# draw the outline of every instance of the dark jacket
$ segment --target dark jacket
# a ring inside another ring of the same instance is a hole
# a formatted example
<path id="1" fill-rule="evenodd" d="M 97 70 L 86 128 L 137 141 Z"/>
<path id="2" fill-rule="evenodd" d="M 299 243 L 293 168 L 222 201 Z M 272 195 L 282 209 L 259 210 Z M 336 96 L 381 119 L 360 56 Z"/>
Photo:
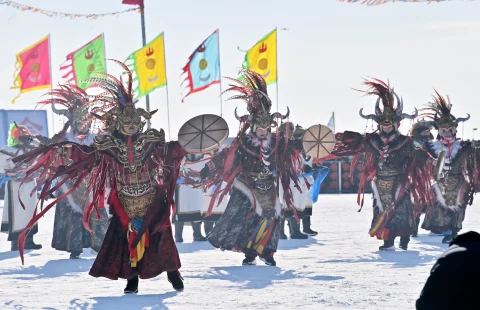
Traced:
<path id="1" fill-rule="evenodd" d="M 433 267 L 419 298 L 416 303 L 416 310 L 438 310 L 449 309 L 461 310 L 480 309 L 480 291 L 478 287 L 478 281 L 480 278 L 480 234 L 471 231 L 459 236 L 451 242 L 448 250 L 442 254 Z"/>

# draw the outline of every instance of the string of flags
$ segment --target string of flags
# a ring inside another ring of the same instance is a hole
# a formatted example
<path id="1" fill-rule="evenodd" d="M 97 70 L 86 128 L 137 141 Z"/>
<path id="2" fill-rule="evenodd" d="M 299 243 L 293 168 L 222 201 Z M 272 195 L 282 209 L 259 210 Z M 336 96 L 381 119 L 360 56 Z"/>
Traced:
<path id="1" fill-rule="evenodd" d="M 402 2 L 419 3 L 425 3 L 429 4 L 435 2 L 437 3 L 440 2 L 455 1 L 453 0 L 336 0 L 340 2 L 356 3 L 371 6 L 380 5 L 388 3 Z"/>
<path id="2" fill-rule="evenodd" d="M 164 33 L 162 32 L 142 48 L 135 51 L 126 58 L 125 63 L 134 74 L 134 92 L 137 99 L 144 97 L 156 89 L 166 86 L 167 82 Z M 23 93 L 52 87 L 52 77 L 50 52 L 51 39 L 49 35 L 37 42 L 27 47 L 16 55 L 16 60 L 13 89 L 19 89 L 19 94 L 13 99 L 12 104 Z M 182 100 L 194 93 L 199 92 L 215 84 L 220 84 L 221 79 L 219 37 L 219 30 L 217 29 L 198 46 L 188 58 L 186 65 L 182 69 L 182 74 L 186 77 L 181 85 L 188 91 Z M 106 73 L 105 35 L 101 34 L 79 48 L 68 54 L 64 62 L 60 67 L 61 77 L 65 82 L 74 84 L 86 90 L 91 84 L 83 82 L 97 73 Z M 268 84 L 276 83 L 277 77 L 277 59 L 276 28 L 258 41 L 253 47 L 246 51 L 243 66 L 264 76 Z M 142 1 L 140 0 L 125 0 L 129 1 Z"/>
<path id="3" fill-rule="evenodd" d="M 14 8 L 23 12 L 28 12 L 39 13 L 49 17 L 68 18 L 73 19 L 77 19 L 84 18 L 92 20 L 102 18 L 108 16 L 114 16 L 123 14 L 135 11 L 139 11 L 142 9 L 138 7 L 131 8 L 120 11 L 104 13 L 96 14 L 77 14 L 45 10 L 38 8 L 18 3 L 13 1 L 4 0 L 0 1 L 0 5 L 6 5 L 10 7 Z M 129 4 L 128 2 L 124 4 Z"/>

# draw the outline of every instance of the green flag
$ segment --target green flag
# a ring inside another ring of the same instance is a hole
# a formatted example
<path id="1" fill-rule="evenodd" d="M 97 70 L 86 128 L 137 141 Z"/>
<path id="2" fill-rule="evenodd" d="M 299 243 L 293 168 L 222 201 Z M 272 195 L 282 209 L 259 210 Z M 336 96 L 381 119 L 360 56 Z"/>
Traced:
<path id="1" fill-rule="evenodd" d="M 102 34 L 97 37 L 77 50 L 67 55 L 65 64 L 60 69 L 66 71 L 62 78 L 67 80 L 67 82 L 75 84 L 84 90 L 90 86 L 89 84 L 81 82 L 89 78 L 90 78 L 93 73 L 100 72 L 106 72 L 105 55 L 105 48 L 104 35 Z"/>

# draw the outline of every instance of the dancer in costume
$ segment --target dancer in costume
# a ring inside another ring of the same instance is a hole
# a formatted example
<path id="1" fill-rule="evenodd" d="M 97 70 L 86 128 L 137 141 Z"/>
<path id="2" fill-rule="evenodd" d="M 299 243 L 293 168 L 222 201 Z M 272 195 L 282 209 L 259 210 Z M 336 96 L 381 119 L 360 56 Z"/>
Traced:
<path id="1" fill-rule="evenodd" d="M 446 99 L 436 92 L 434 96 L 434 102 L 428 104 L 422 112 L 421 116 L 434 120 L 429 123 L 434 126 L 438 131 L 437 140 L 425 143 L 425 148 L 433 157 L 437 158 L 442 150 L 445 152 L 445 160 L 443 168 L 443 177 L 433 185 L 435 202 L 427 210 L 422 228 L 434 232 L 442 232 L 444 236 L 442 243 L 449 243 L 457 234 L 462 229 L 462 225 L 465 215 L 467 204 L 472 202 L 473 194 L 475 190 L 475 174 L 477 170 L 476 161 L 478 157 L 476 149 L 470 141 L 462 141 L 456 137 L 457 129 L 458 124 L 469 119 L 470 115 L 465 118 L 455 118 L 451 113 L 452 106 L 448 97 Z"/>
<path id="2" fill-rule="evenodd" d="M 93 108 L 94 116 L 106 123 L 106 131 L 95 137 L 93 145 L 89 146 L 70 142 L 62 142 L 42 147 L 14 159 L 15 162 L 29 164 L 32 168 L 26 172 L 26 178 L 35 173 L 40 173 L 40 185 L 44 185 L 40 196 L 42 200 L 56 191 L 70 179 L 75 179 L 74 184 L 70 190 L 43 208 L 31 221 L 19 240 L 20 253 L 23 261 L 23 251 L 22 242 L 30 227 L 54 205 L 73 191 L 89 176 L 87 189 L 92 192 L 93 198 L 85 208 L 83 222 L 85 227 L 90 231 L 88 218 L 92 212 L 102 205 L 107 184 L 110 188 L 108 202 L 112 216 L 103 244 L 90 271 L 90 276 L 114 279 L 123 278 L 128 280 L 125 293 L 138 293 L 139 278 L 145 279 L 152 278 L 166 271 L 168 279 L 176 290 L 183 290 L 184 285 L 179 272 L 180 261 L 173 237 L 170 218 L 171 210 L 174 206 L 174 193 L 180 165 L 186 153 L 178 142 L 166 142 L 164 130 L 149 129 L 142 131 L 145 124 L 144 119 L 150 119 L 156 111 L 148 112 L 135 106 L 132 87 L 132 73 L 123 63 L 117 62 L 128 76 L 126 85 L 119 79 L 105 73 L 85 80 L 104 91 L 92 99 L 92 104 L 98 104 L 98 109 Z M 59 154 L 64 154 L 61 159 L 69 159 L 59 166 L 52 163 Z M 57 184 L 52 187 L 52 182 L 57 179 Z"/>
<path id="3" fill-rule="evenodd" d="M 177 209 L 173 217 L 173 221 L 175 228 L 175 242 L 183 242 L 183 230 L 185 222 L 190 222 L 193 230 L 193 241 L 207 241 L 206 237 L 202 235 L 201 229 L 202 219 L 203 218 L 202 211 L 203 204 L 206 199 L 205 193 L 200 188 L 193 188 L 184 184 L 179 184 L 176 189 L 175 198 Z M 186 169 L 201 170 L 205 164 L 203 161 L 195 163 L 203 159 L 204 155 L 190 154 L 185 157 L 185 165 L 180 169 Z"/>
<path id="4" fill-rule="evenodd" d="M 220 194 L 219 203 L 231 189 L 231 195 L 226 210 L 213 229 L 208 237 L 209 242 L 217 248 L 245 253 L 244 265 L 254 265 L 257 256 L 268 265 L 275 266 L 274 254 L 277 250 L 280 234 L 280 222 L 284 212 L 278 196 L 278 189 L 282 186 L 284 193 L 285 209 L 294 209 L 292 193 L 289 186 L 292 179 L 298 188 L 299 184 L 297 175 L 301 164 L 300 150 L 295 150 L 287 135 L 283 135 L 278 131 L 272 135 L 271 128 L 278 125 L 277 120 L 288 118 L 288 113 L 283 117 L 279 112 L 270 114 L 271 101 L 267 94 L 267 86 L 262 76 L 252 71 L 242 70 L 242 81 L 231 79 L 237 83 L 226 90 L 237 92 L 231 99 L 240 99 L 246 102 L 249 114 L 241 117 L 235 114 L 240 123 L 240 130 L 235 140 L 212 159 L 201 172 L 205 187 L 210 188 L 225 182 L 226 187 L 217 186 L 214 192 L 207 216 L 211 213 L 218 194 Z"/>
<path id="5" fill-rule="evenodd" d="M 433 135 L 431 134 L 432 126 L 430 123 L 422 120 L 415 123 L 411 129 L 409 136 L 413 139 L 415 147 L 420 149 L 424 149 L 427 144 L 434 139 Z M 426 206 L 416 206 L 415 209 L 420 211 L 415 221 L 416 227 L 412 234 L 413 237 L 417 237 L 421 214 L 425 212 Z"/>
<path id="6" fill-rule="evenodd" d="M 303 169 L 303 174 L 300 180 L 302 188 L 302 193 L 292 187 L 292 191 L 294 194 L 294 196 L 299 195 L 298 202 L 299 205 L 304 205 L 304 209 L 302 213 L 302 217 L 303 233 L 309 236 L 316 236 L 318 232 L 311 230 L 311 218 L 312 214 L 313 202 L 311 198 L 311 190 L 310 186 L 315 183 L 315 175 L 318 174 L 318 169 L 314 169 L 313 158 L 304 151 L 302 151 Z M 297 125 L 293 133 L 293 136 L 295 143 L 299 149 L 302 147 L 302 138 L 306 130 L 299 125 Z M 309 185 L 308 187 L 306 186 L 307 182 Z"/>
<path id="7" fill-rule="evenodd" d="M 293 202 L 298 218 L 303 219 L 304 211 L 307 203 L 309 187 L 309 182 L 314 181 L 309 178 L 304 177 L 303 172 L 310 173 L 312 169 L 306 160 L 309 156 L 304 152 L 302 152 L 302 166 L 298 174 L 300 190 L 296 188 L 294 183 L 292 180 L 290 187 L 293 197 Z M 293 212 L 290 212 L 281 220 L 280 239 L 287 239 L 287 235 L 285 233 L 285 221 L 288 224 L 290 237 L 292 239 L 308 239 L 308 235 L 301 232 L 300 228 L 300 224 L 293 215 Z M 287 122 L 282 124 L 279 128 L 280 133 L 288 136 L 292 143 L 297 149 L 302 150 L 302 139 L 304 131 L 299 131 L 298 126 L 296 128 L 293 123 Z M 282 188 L 280 188 L 280 198 L 283 194 Z"/>
<path id="8" fill-rule="evenodd" d="M 70 253 L 70 259 L 78 259 L 84 248 L 91 248 L 96 252 L 98 252 L 102 244 L 108 225 L 108 215 L 104 207 L 99 209 L 100 218 L 96 219 L 92 216 L 89 221 L 92 232 L 87 231 L 83 226 L 82 220 L 84 212 L 84 208 L 90 198 L 87 189 L 88 181 L 86 178 L 66 199 L 59 202 L 55 210 L 55 216 L 52 243 L 52 247 L 59 251 L 65 251 Z M 89 114 L 90 105 L 88 96 L 86 92 L 77 86 L 73 85 L 62 85 L 55 89 L 45 95 L 49 98 L 38 104 L 45 106 L 50 105 L 54 113 L 67 117 L 70 130 L 66 131 L 64 135 L 47 142 L 52 143 L 62 141 L 71 141 L 79 144 L 90 145 L 93 143 L 95 135 L 91 131 L 93 116 Z M 57 195 L 65 194 L 72 188 L 75 180 L 71 179 L 61 186 Z M 70 159 L 66 158 L 63 160 L 67 161 Z M 65 109 L 59 109 L 60 106 Z M 41 141 L 44 143 L 48 141 Z"/>
<path id="9" fill-rule="evenodd" d="M 371 181 L 373 193 L 373 219 L 369 234 L 373 237 L 384 240 L 384 245 L 380 246 L 379 250 L 388 250 L 395 249 L 394 243 L 395 237 L 400 237 L 400 249 L 407 250 L 411 235 L 415 228 L 415 221 L 414 210 L 411 195 L 415 198 L 416 205 L 421 206 L 427 204 L 431 174 L 431 169 L 426 165 L 428 154 L 420 150 L 416 150 L 411 138 L 403 135 L 397 130 L 402 119 L 413 119 L 417 116 L 418 110 L 413 115 L 403 114 L 403 102 L 389 85 L 377 79 L 364 81 L 368 89 L 366 94 L 378 96 L 375 107 L 375 114 L 365 115 L 360 108 L 360 116 L 365 119 L 371 119 L 378 124 L 378 131 L 367 135 L 349 131 L 337 134 L 335 148 L 332 154 L 338 156 L 355 156 L 351 166 L 352 172 L 361 154 L 365 155 L 364 168 L 359 186 L 358 203 L 363 206 L 363 197 L 361 200 L 361 194 L 367 181 Z M 381 102 L 383 106 L 383 111 L 380 107 Z"/>
<path id="10" fill-rule="evenodd" d="M 10 127 L 7 140 L 7 145 L 0 150 L 0 171 L 7 182 L 5 186 L 4 207 L 2 219 L 2 232 L 8 232 L 8 239 L 11 243 L 11 250 L 14 251 L 18 250 L 18 238 L 20 234 L 24 229 L 33 215 L 37 202 L 37 198 L 36 194 L 30 195 L 34 191 L 35 185 L 35 179 L 27 179 L 20 190 L 21 183 L 24 176 L 20 168 L 15 166 L 11 159 L 32 149 L 39 143 L 37 139 L 34 139 L 28 129 L 24 126 L 13 123 Z M 34 242 L 33 237 L 38 231 L 38 226 L 34 225 L 26 237 L 24 249 L 42 249 L 41 245 Z M 19 194 L 22 198 L 24 207 L 23 208 L 19 198 Z"/>

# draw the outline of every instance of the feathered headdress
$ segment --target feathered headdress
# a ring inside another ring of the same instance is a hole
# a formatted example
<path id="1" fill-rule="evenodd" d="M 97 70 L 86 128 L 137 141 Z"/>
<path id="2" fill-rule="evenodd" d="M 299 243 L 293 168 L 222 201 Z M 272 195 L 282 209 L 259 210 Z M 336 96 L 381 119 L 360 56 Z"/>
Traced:
<path id="1" fill-rule="evenodd" d="M 433 102 L 426 103 L 425 108 L 421 109 L 422 112 L 420 116 L 432 120 L 431 124 L 437 129 L 443 126 L 450 127 L 452 126 L 457 127 L 460 122 L 467 121 L 471 116 L 467 113 L 467 118 L 455 118 L 451 113 L 452 105 L 448 96 L 446 96 L 446 99 L 442 96 L 435 90 L 435 95 L 433 95 Z"/>
<path id="2" fill-rule="evenodd" d="M 72 84 L 59 85 L 59 87 L 51 91 L 46 93 L 44 97 L 48 96 L 49 98 L 39 102 L 38 105 L 43 106 L 50 105 L 54 113 L 66 116 L 69 120 L 75 133 L 78 129 L 77 124 L 80 123 L 80 131 L 84 131 L 89 128 L 94 118 L 89 114 L 90 104 L 89 96 L 84 90 L 77 86 Z M 58 106 L 64 107 L 62 109 Z"/>
<path id="3" fill-rule="evenodd" d="M 141 108 L 134 108 L 137 101 L 134 97 L 132 86 L 133 86 L 133 78 L 132 73 L 126 65 L 119 61 L 111 59 L 109 59 L 121 66 L 128 78 L 126 85 L 124 84 L 122 76 L 118 79 L 110 74 L 103 72 L 95 73 L 95 76 L 84 81 L 87 83 L 91 83 L 95 86 L 103 90 L 101 94 L 94 96 L 92 103 L 96 105 L 92 110 L 92 115 L 101 120 L 107 122 L 108 129 L 111 131 L 120 129 L 122 124 L 129 122 L 135 122 L 142 123 L 141 116 L 145 119 L 151 119 L 152 115 L 158 111 L 148 112 Z M 102 115 L 96 114 L 96 112 L 108 110 Z"/>
<path id="4" fill-rule="evenodd" d="M 375 114 L 365 115 L 363 113 L 363 107 L 359 112 L 360 116 L 365 119 L 371 119 L 380 124 L 388 122 L 395 124 L 399 123 L 402 119 L 414 119 L 418 114 L 417 108 L 412 116 L 403 112 L 403 101 L 388 84 L 376 78 L 370 80 L 365 79 L 364 83 L 367 87 L 366 91 L 358 90 L 368 95 L 373 95 L 378 96 L 375 107 Z M 384 110 L 380 109 L 380 102 L 382 103 Z M 395 98 L 396 100 L 396 106 L 395 103 Z"/>
<path id="5" fill-rule="evenodd" d="M 420 119 L 413 125 L 411 129 L 410 128 L 409 136 L 414 137 L 415 137 L 425 130 L 431 130 L 433 126 L 434 126 L 432 121 L 427 121 L 424 119 Z"/>
<path id="6" fill-rule="evenodd" d="M 278 112 L 270 114 L 272 103 L 267 93 L 267 85 L 263 77 L 259 74 L 253 71 L 246 69 L 242 69 L 240 72 L 241 76 L 239 80 L 231 78 L 226 78 L 233 81 L 237 84 L 230 84 L 228 89 L 226 89 L 223 93 L 234 91 L 240 94 L 231 96 L 228 100 L 240 99 L 247 103 L 247 110 L 249 114 L 242 117 L 238 116 L 236 108 L 235 110 L 235 115 L 238 121 L 251 123 L 251 125 L 255 124 L 268 125 L 276 125 L 275 118 L 286 119 L 289 115 L 289 109 L 287 106 L 287 114 L 283 115 Z"/>

